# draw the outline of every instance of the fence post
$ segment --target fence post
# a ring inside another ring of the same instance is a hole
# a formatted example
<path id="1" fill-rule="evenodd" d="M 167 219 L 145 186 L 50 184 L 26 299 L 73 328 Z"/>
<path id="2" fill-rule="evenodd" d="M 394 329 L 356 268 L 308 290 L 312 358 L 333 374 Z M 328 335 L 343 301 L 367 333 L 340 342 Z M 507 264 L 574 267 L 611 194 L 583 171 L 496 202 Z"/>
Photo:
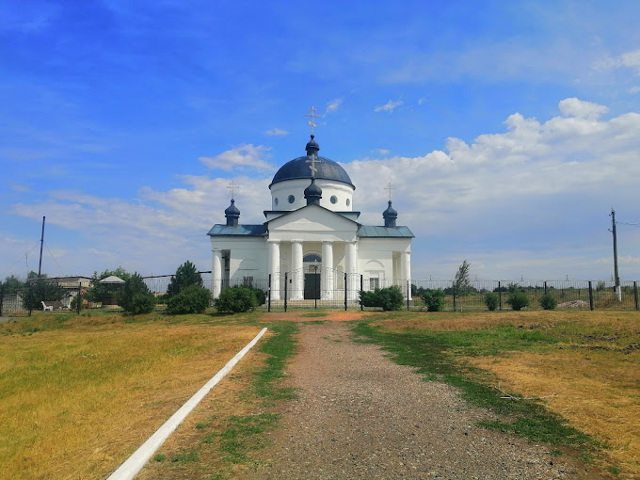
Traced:
<path id="1" fill-rule="evenodd" d="M 267 311 L 270 312 L 271 312 L 271 286 L 272 276 L 270 273 L 268 276 L 268 282 L 267 301 Z"/>
<path id="2" fill-rule="evenodd" d="M 346 271 L 344 274 L 344 310 L 347 311 L 348 307 L 348 274 Z"/>
<path id="3" fill-rule="evenodd" d="M 284 310 L 286 313 L 287 309 L 287 303 L 288 283 L 288 272 L 285 272 L 285 276 L 284 291 Z"/>
<path id="4" fill-rule="evenodd" d="M 360 296 L 359 294 L 360 300 L 360 308 L 362 312 L 364 308 L 362 294 L 364 286 L 363 280 L 363 276 L 361 273 L 360 278 Z"/>
<path id="5" fill-rule="evenodd" d="M 589 294 L 589 299 L 590 309 L 592 312 L 595 308 L 594 305 L 593 290 L 592 285 L 592 281 L 590 281 L 588 282 Z"/>
<path id="6" fill-rule="evenodd" d="M 499 301 L 499 310 L 502 311 L 502 294 L 501 281 L 498 281 L 498 285 Z"/>
<path id="7" fill-rule="evenodd" d="M 2 282 L 0 282 L 0 317 L 2 316 L 3 304 L 4 293 L 3 286 Z"/>
<path id="8" fill-rule="evenodd" d="M 77 314 L 79 315 L 81 311 L 82 301 L 81 286 L 83 285 L 79 281 L 78 288 L 76 299 L 76 306 Z"/>
<path id="9" fill-rule="evenodd" d="M 456 310 L 456 289 L 455 282 L 452 282 L 452 286 L 453 302 L 453 312 L 457 311 Z"/>
<path id="10" fill-rule="evenodd" d="M 635 309 L 636 311 L 640 310 L 639 299 L 638 288 L 637 281 L 634 281 L 634 293 L 635 305 Z"/>
<path id="11" fill-rule="evenodd" d="M 410 311 L 411 289 L 411 286 L 410 281 L 407 281 L 407 311 Z"/>
<path id="12" fill-rule="evenodd" d="M 544 293 L 546 296 L 547 292 L 547 281 L 544 281 Z"/>

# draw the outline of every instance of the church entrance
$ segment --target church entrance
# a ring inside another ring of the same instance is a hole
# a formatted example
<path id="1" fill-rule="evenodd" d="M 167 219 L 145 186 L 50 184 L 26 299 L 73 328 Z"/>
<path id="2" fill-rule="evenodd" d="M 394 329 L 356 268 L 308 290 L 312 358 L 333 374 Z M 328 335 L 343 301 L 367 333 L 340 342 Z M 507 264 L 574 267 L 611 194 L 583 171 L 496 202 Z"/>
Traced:
<path id="1" fill-rule="evenodd" d="M 304 275 L 304 300 L 316 300 L 321 298 L 321 259 L 320 255 L 314 253 L 312 254 L 308 254 L 303 257 Z"/>

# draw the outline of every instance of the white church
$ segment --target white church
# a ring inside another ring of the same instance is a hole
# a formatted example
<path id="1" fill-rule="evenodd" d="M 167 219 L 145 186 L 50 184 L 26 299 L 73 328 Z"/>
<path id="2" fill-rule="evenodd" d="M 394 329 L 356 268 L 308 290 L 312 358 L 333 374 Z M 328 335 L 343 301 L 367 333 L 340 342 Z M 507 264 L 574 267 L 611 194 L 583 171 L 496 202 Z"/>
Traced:
<path id="1" fill-rule="evenodd" d="M 209 232 L 213 256 L 212 269 L 212 292 L 215 299 L 226 286 L 242 285 L 267 286 L 270 278 L 271 300 L 280 300 L 286 295 L 289 300 L 336 300 L 344 298 L 345 290 L 349 301 L 357 301 L 359 289 L 370 290 L 395 285 L 400 286 L 406 297 L 408 283 L 411 278 L 411 241 L 414 236 L 407 226 L 396 226 L 397 213 L 389 199 L 388 207 L 382 214 L 383 225 L 375 226 L 363 225 L 358 222 L 360 212 L 354 210 L 355 187 L 346 171 L 333 160 L 318 155 L 319 146 L 312 135 L 306 146 L 306 155 L 293 159 L 282 166 L 276 173 L 269 187 L 271 194 L 271 209 L 264 212 L 265 222 L 261 224 L 243 224 L 239 222 L 240 213 L 233 198 L 229 207 L 225 210 L 226 224 L 215 224 Z"/>

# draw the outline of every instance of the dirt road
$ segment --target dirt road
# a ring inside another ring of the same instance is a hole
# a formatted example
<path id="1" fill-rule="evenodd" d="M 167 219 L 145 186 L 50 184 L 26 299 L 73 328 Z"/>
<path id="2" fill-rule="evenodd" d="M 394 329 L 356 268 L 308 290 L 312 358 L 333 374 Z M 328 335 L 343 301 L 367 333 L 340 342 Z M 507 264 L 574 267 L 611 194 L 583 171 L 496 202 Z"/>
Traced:
<path id="1" fill-rule="evenodd" d="M 336 322 L 328 322 L 321 324 L 302 324 L 299 340 L 299 351 L 288 371 L 288 384 L 300 389 L 299 399 L 285 404 L 283 426 L 271 434 L 272 446 L 256 454 L 264 462 L 250 478 L 257 479 L 507 479 L 600 479 L 572 455 L 552 456 L 549 446 L 532 444 L 523 439 L 475 427 L 476 421 L 495 418 L 491 413 L 469 406 L 457 396 L 453 389 L 443 384 L 424 381 L 408 367 L 396 365 L 376 346 L 353 342 L 348 324 Z"/>

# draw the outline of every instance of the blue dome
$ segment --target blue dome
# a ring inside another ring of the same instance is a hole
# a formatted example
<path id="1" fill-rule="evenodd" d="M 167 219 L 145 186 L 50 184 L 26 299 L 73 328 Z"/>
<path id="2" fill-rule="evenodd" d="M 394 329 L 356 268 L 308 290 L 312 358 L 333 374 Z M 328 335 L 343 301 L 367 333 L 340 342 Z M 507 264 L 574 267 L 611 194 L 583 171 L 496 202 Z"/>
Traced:
<path id="1" fill-rule="evenodd" d="M 315 178 L 340 182 L 349 185 L 355 189 L 349 176 L 343 168 L 331 159 L 324 157 L 315 155 L 319 148 L 312 135 L 311 141 L 307 144 L 307 155 L 296 158 L 288 162 L 277 171 L 269 187 L 277 183 L 290 180 L 303 179 L 309 179 L 313 178 L 311 167 L 309 161 L 312 156 L 316 157 L 315 165 L 316 171 Z"/>

